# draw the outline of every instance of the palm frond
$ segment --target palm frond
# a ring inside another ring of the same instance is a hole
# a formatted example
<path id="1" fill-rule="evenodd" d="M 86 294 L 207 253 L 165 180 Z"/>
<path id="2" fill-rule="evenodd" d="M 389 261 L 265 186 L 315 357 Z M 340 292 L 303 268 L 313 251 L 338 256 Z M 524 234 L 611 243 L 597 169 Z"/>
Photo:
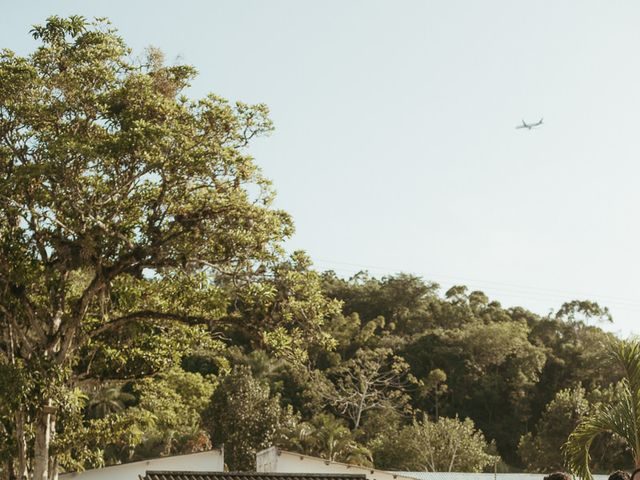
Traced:
<path id="1" fill-rule="evenodd" d="M 634 455 L 637 467 L 640 462 L 640 342 L 621 342 L 620 347 L 616 350 L 616 355 L 624 370 L 629 396 L 629 407 L 633 413 L 630 417 L 633 429 L 633 435 L 625 438 L 629 443 Z"/>
<path id="2" fill-rule="evenodd" d="M 615 355 L 625 372 L 625 377 L 621 383 L 622 387 L 621 395 L 614 404 L 605 406 L 590 415 L 581 422 L 569 437 L 564 447 L 564 452 L 568 468 L 572 473 L 585 480 L 592 480 L 589 464 L 591 459 L 589 451 L 594 439 L 601 434 L 609 432 L 618 435 L 626 441 L 632 452 L 637 467 L 640 463 L 640 342 L 621 342 L 615 349 Z"/>

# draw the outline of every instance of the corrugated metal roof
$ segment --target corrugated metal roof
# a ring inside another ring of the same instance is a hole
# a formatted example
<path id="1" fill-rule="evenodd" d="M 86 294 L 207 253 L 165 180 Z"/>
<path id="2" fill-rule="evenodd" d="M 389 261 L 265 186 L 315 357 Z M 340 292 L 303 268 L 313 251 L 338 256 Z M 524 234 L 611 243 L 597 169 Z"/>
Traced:
<path id="1" fill-rule="evenodd" d="M 177 471 L 147 471 L 142 480 L 343 480 L 366 480 L 366 476 L 358 474 L 339 474 L 287 473 L 238 472 L 199 472 Z"/>

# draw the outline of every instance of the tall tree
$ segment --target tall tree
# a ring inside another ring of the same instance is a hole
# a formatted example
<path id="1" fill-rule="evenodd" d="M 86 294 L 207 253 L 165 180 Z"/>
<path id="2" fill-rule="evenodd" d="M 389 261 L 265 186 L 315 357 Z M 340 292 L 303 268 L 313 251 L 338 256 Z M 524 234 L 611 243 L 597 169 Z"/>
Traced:
<path id="1" fill-rule="evenodd" d="M 225 300 L 216 278 L 251 275 L 257 266 L 276 257 L 278 242 L 292 231 L 288 215 L 269 208 L 274 192 L 244 149 L 252 138 L 272 130 L 265 105 L 232 104 L 214 95 L 191 101 L 183 94 L 196 71 L 187 65 L 164 66 L 161 55 L 153 49 L 141 63 L 134 63 L 124 42 L 105 21 L 90 22 L 76 16 L 67 18 L 52 17 L 31 31 L 40 46 L 26 58 L 4 49 L 0 55 L 0 363 L 17 379 L 22 379 L 18 372 L 29 371 L 28 394 L 20 396 L 12 417 L 17 475 L 25 475 L 29 466 L 34 480 L 47 480 L 56 476 L 56 461 L 50 454 L 51 439 L 63 429 L 62 404 L 65 388 L 95 375 L 94 353 L 104 366 L 115 360 L 112 376 L 147 374 L 163 364 L 148 359 L 168 357 L 186 347 L 166 341 L 177 328 L 183 339 L 204 330 L 190 327 L 197 324 L 212 325 L 225 311 Z M 129 352 L 139 355 L 140 369 L 125 360 Z M 26 432 L 34 431 L 34 449 L 27 449 Z"/>
<path id="2" fill-rule="evenodd" d="M 439 406 L 438 402 L 440 395 L 446 393 L 448 388 L 446 383 L 447 377 L 445 372 L 441 369 L 434 369 L 429 372 L 424 383 L 424 388 L 428 394 L 432 394 L 434 398 L 435 410 L 435 420 L 438 421 L 439 415 Z"/>

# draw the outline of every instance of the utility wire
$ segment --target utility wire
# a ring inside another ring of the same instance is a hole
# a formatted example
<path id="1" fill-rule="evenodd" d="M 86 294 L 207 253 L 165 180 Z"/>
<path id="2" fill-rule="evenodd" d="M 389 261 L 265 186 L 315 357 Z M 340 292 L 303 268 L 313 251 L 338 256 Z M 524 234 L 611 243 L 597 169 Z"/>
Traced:
<path id="1" fill-rule="evenodd" d="M 605 295 L 588 294 L 583 292 L 567 291 L 501 282 L 437 274 L 419 274 L 426 279 L 444 279 L 450 281 L 465 283 L 469 287 L 491 290 L 493 294 L 498 294 L 502 296 L 517 298 L 526 298 L 538 300 L 548 299 L 555 299 L 563 301 L 576 298 L 586 298 L 598 300 L 611 306 L 616 306 L 627 310 L 640 311 L 640 302 L 629 298 L 617 297 Z M 406 269 L 367 265 L 324 259 L 317 259 L 316 263 L 325 264 L 322 268 L 340 271 L 353 274 L 353 269 L 331 267 L 334 265 L 340 265 L 354 267 L 364 270 L 373 270 L 384 271 L 385 273 L 406 271 Z"/>

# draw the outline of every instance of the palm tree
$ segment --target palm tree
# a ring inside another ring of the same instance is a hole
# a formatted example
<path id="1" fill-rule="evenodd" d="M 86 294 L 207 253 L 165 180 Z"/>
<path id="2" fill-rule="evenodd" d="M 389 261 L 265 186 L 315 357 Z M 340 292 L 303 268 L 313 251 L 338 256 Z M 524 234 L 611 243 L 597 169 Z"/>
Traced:
<path id="1" fill-rule="evenodd" d="M 335 461 L 367 466 L 373 466 L 371 452 L 356 440 L 355 433 L 350 430 L 343 419 L 339 419 L 329 413 L 319 413 L 308 422 L 297 422 L 284 433 L 280 446 L 302 453 L 321 457 L 329 461 Z"/>
<path id="2" fill-rule="evenodd" d="M 636 468 L 640 468 L 640 341 L 622 342 L 614 349 L 614 353 L 622 368 L 624 375 L 621 392 L 617 402 L 604 406 L 581 421 L 569 437 L 564 449 L 569 469 L 578 476 L 586 480 L 591 480 L 592 476 L 589 468 L 590 458 L 589 451 L 592 443 L 596 437 L 604 433 L 612 433 L 625 440 L 632 453 Z"/>
<path id="3" fill-rule="evenodd" d="M 135 400 L 135 396 L 126 392 L 122 391 L 122 386 L 118 385 L 111 387 L 105 387 L 96 391 L 90 399 L 87 408 L 89 418 L 103 418 L 112 413 L 117 413 L 123 411 L 126 407 L 126 403 Z"/>
<path id="4" fill-rule="evenodd" d="M 312 430 L 310 436 L 314 449 L 314 453 L 330 461 L 341 461 L 361 465 L 368 466 L 372 465 L 371 452 L 356 441 L 353 433 L 342 419 L 338 419 L 330 414 L 322 413 L 314 417 L 311 421 Z"/>

